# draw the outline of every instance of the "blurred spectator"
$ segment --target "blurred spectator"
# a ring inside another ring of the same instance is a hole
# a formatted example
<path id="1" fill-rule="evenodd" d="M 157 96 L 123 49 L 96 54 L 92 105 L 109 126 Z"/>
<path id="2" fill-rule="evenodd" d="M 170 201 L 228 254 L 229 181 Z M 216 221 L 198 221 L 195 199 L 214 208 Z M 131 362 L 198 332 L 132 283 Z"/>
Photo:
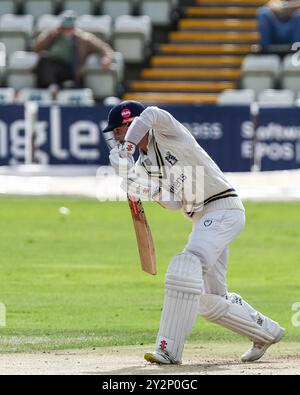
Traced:
<path id="1" fill-rule="evenodd" d="M 300 0 L 288 0 L 284 1 L 278 0 L 270 0 L 266 5 L 258 9 L 258 25 L 261 41 L 262 50 L 267 50 L 270 45 L 291 45 L 295 42 L 300 42 Z"/>
<path id="2" fill-rule="evenodd" d="M 40 59 L 37 68 L 37 83 L 39 88 L 47 88 L 51 85 L 56 84 L 60 86 L 66 81 L 71 81 L 74 87 L 81 87 L 82 83 L 82 72 L 85 61 L 90 54 L 95 53 L 101 55 L 101 66 L 107 68 L 111 65 L 113 52 L 112 48 L 107 44 L 92 34 L 81 30 L 76 27 L 76 21 L 77 17 L 73 11 L 65 11 L 60 17 L 60 23 L 59 27 L 43 32 L 38 37 L 32 48 L 33 51 L 39 53 Z"/>

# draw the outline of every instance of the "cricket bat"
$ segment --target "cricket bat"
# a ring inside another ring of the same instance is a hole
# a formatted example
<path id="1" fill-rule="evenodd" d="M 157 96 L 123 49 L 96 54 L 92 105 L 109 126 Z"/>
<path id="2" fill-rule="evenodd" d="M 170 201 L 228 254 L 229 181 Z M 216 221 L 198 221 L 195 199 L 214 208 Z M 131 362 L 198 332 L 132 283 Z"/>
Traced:
<path id="1" fill-rule="evenodd" d="M 142 270 L 154 276 L 157 272 L 156 267 L 156 260 L 155 249 L 151 231 L 146 217 L 143 205 L 141 200 L 136 200 L 128 196 L 128 201 L 132 217 L 133 223 L 135 230 L 139 253 L 140 257 L 140 261 Z"/>

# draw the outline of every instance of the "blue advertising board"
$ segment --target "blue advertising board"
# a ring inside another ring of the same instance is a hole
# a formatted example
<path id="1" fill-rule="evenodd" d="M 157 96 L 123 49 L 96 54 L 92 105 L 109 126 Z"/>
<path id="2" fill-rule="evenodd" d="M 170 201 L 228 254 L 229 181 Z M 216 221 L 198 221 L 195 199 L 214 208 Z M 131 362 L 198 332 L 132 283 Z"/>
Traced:
<path id="1" fill-rule="evenodd" d="M 49 164 L 63 164 L 82 165 L 86 164 L 93 165 L 107 165 L 109 152 L 101 132 L 102 128 L 101 121 L 107 117 L 107 111 L 104 106 L 86 107 L 65 107 L 53 106 L 51 107 L 40 107 L 39 110 L 37 128 L 36 133 L 37 137 L 35 157 L 38 161 L 43 161 Z"/>
<path id="2" fill-rule="evenodd" d="M 93 165 L 106 165 L 108 162 L 108 149 L 103 139 L 101 131 L 102 127 L 101 123 L 107 116 L 107 110 L 104 106 L 86 107 L 77 107 L 41 106 L 38 111 L 38 118 L 35 129 L 35 161 L 40 164 L 63 164 L 82 165 L 86 164 Z M 25 131 L 24 106 L 0 106 L 0 165 L 19 164 L 24 163 L 25 153 Z"/>
<path id="3" fill-rule="evenodd" d="M 252 159 L 249 155 L 243 156 L 242 147 L 243 140 L 242 133 L 243 125 L 250 122 L 250 106 L 225 106 L 203 105 L 201 106 L 173 106 L 163 107 L 168 111 L 187 127 L 202 147 L 215 161 L 222 171 L 229 172 L 239 172 L 250 171 Z"/>
<path id="4" fill-rule="evenodd" d="M 296 108 L 288 109 L 262 109 L 258 118 L 257 129 L 255 129 L 251 117 L 249 106 L 179 105 L 162 106 L 188 128 L 202 147 L 208 152 L 222 170 L 226 172 L 239 172 L 250 171 L 253 161 L 254 144 L 262 166 L 262 170 L 275 170 L 300 168 L 300 109 Z M 45 106 L 39 108 L 35 132 L 35 159 L 37 163 L 59 165 L 109 165 L 108 150 L 101 131 L 105 126 L 108 113 L 110 108 L 102 105 L 89 107 L 65 106 Z M 1 105 L 0 110 L 0 165 L 23 164 L 25 156 L 25 132 L 24 109 L 23 105 Z"/>
<path id="5" fill-rule="evenodd" d="M 18 158 L 21 157 L 24 163 L 25 128 L 24 115 L 24 106 L 8 105 L 5 106 L 0 106 L 0 165 L 5 165 L 18 163 Z"/>
<path id="6" fill-rule="evenodd" d="M 261 164 L 261 170 L 265 171 L 274 170 L 284 170 L 300 168 L 300 108 L 297 107 L 293 108 L 262 108 L 259 114 L 256 133 L 256 155 Z"/>

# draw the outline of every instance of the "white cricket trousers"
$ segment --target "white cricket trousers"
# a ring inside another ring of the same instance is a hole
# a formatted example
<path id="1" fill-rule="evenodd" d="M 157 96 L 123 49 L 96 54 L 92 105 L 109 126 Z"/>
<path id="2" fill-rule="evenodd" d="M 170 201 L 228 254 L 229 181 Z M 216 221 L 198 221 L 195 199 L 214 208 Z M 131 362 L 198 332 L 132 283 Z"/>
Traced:
<path id="1" fill-rule="evenodd" d="M 199 219 L 195 221 L 187 244 L 184 251 L 199 256 L 203 265 L 204 293 L 225 296 L 227 293 L 227 283 L 226 279 L 228 260 L 229 245 L 242 230 L 245 225 L 245 212 L 238 209 L 228 209 L 209 212 Z"/>

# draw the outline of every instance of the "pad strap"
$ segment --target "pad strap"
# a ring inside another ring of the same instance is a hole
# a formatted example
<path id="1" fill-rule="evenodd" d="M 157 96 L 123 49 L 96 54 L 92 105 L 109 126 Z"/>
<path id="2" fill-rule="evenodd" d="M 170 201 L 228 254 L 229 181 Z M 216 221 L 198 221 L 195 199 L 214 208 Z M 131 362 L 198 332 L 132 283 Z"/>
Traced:
<path id="1" fill-rule="evenodd" d="M 255 343 L 264 344 L 269 344 L 274 342 L 281 330 L 280 326 L 274 321 L 258 312 L 254 309 L 237 294 L 228 294 L 225 298 L 218 295 L 205 294 L 200 297 L 200 309 L 199 313 L 207 320 L 221 325 L 238 333 L 247 337 Z"/>

